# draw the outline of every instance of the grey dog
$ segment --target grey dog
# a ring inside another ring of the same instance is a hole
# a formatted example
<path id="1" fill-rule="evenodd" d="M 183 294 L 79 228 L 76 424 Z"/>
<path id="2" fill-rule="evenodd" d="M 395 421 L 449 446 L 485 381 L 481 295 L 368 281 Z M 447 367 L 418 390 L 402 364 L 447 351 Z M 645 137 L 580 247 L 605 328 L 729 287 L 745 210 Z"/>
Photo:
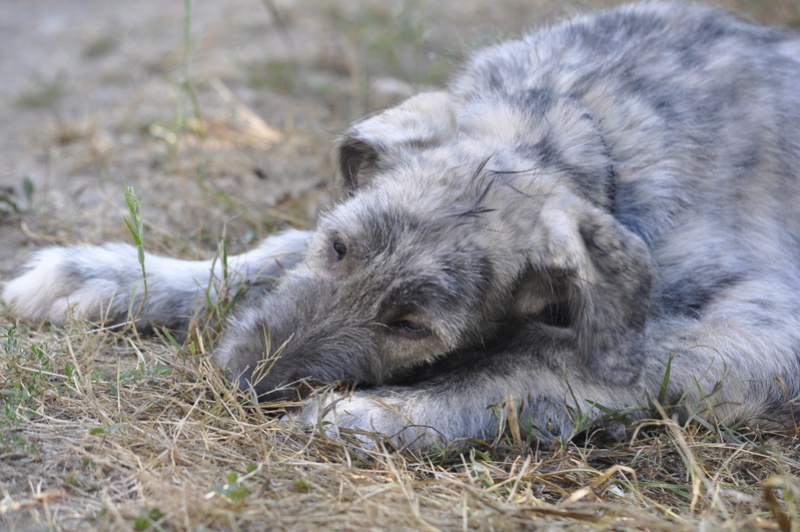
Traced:
<path id="1" fill-rule="evenodd" d="M 756 427 L 792 426 L 800 387 L 800 38 L 789 31 L 754 25 L 723 11 L 691 3 L 640 3 L 574 19 L 476 53 L 446 91 L 422 93 L 397 106 L 355 123 L 336 143 L 334 159 L 347 197 L 321 218 L 314 232 L 291 231 L 271 237 L 250 253 L 230 258 L 229 269 L 241 279 L 280 275 L 272 290 L 236 312 L 214 357 L 237 385 L 254 390 L 265 401 L 294 398 L 300 381 L 354 381 L 355 390 L 304 396 L 298 419 L 380 432 L 404 444 L 424 446 L 466 437 L 490 438 L 500 426 L 495 408 L 511 396 L 530 426 L 543 437 L 568 437 L 578 422 L 602 424 L 607 411 L 629 411 L 658 399 L 683 417 L 699 416 L 716 423 L 747 422 Z M 6 284 L 2 296 L 19 316 L 62 322 L 71 307 L 94 319 L 128 320 L 128 295 L 141 277 L 134 247 L 115 245 L 48 248 L 35 253 L 22 275 Z M 138 319 L 140 323 L 181 327 L 199 305 L 198 288 L 220 273 L 219 264 L 146 256 L 150 294 Z"/>

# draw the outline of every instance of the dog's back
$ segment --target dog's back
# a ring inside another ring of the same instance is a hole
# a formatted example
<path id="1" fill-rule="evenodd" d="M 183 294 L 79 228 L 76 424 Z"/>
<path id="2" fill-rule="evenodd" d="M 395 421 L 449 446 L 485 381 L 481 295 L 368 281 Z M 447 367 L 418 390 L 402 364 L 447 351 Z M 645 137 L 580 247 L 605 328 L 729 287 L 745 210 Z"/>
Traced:
<path id="1" fill-rule="evenodd" d="M 637 4 L 567 22 L 518 41 L 502 44 L 476 56 L 454 85 L 455 93 L 468 100 L 487 99 L 487 95 L 500 93 L 531 99 L 529 109 L 537 115 L 555 94 L 568 94 L 591 112 L 606 143 L 613 166 L 613 188 L 601 189 L 602 180 L 574 171 L 574 186 L 600 198 L 603 193 L 614 196 L 609 202 L 619 220 L 648 243 L 658 264 L 652 313 L 699 313 L 716 294 L 744 279 L 778 278 L 795 289 L 800 286 L 797 263 L 800 240 L 800 41 L 796 33 L 751 24 L 718 10 L 687 3 Z M 545 146 L 537 146 L 545 165 L 581 167 L 574 150 L 556 136 Z M 571 150 L 569 162 L 560 150 Z M 779 295 L 787 289 L 775 287 Z"/>

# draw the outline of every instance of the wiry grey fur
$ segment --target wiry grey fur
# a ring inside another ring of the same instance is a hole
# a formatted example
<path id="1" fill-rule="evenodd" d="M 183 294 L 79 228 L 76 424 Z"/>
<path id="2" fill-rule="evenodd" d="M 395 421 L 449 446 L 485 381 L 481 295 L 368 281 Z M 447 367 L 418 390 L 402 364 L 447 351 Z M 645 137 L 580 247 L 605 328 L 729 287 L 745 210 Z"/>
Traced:
<path id="1" fill-rule="evenodd" d="M 642 3 L 576 19 L 477 53 L 445 92 L 424 93 L 353 125 L 337 143 L 334 159 L 349 197 L 321 219 L 315 233 L 278 235 L 235 264 L 245 277 L 272 264 L 274 255 L 307 251 L 302 262 L 283 276 L 270 295 L 234 316 L 215 359 L 241 386 L 251 386 L 267 400 L 294 396 L 290 385 L 304 379 L 326 383 L 347 379 L 357 383 L 356 391 L 308 398 L 299 418 L 331 420 L 338 426 L 380 431 L 405 444 L 424 445 L 466 437 L 491 438 L 499 425 L 492 409 L 511 394 L 540 435 L 567 436 L 574 430 L 576 411 L 599 423 L 603 410 L 643 407 L 658 396 L 677 412 L 727 424 L 745 420 L 757 426 L 793 425 L 800 375 L 800 38 L 787 31 L 757 26 L 715 9 L 683 3 Z M 35 256 L 27 273 L 6 285 L 2 296 L 24 317 L 60 319 L 67 305 L 75 302 L 93 318 L 113 293 L 126 297 L 137 277 L 134 253 L 119 247 L 50 248 Z M 197 281 L 206 285 L 210 265 L 182 262 L 162 268 L 153 256 L 151 290 L 155 298 L 140 319 L 168 323 L 194 309 Z M 662 387 L 671 360 L 668 388 Z"/>

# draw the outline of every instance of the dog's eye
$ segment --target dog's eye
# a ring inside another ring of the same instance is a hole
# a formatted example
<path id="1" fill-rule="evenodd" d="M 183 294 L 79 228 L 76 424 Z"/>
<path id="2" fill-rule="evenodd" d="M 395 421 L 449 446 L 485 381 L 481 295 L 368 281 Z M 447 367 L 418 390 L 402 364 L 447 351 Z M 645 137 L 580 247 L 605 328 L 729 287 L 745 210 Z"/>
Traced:
<path id="1" fill-rule="evenodd" d="M 338 237 L 333 240 L 332 244 L 332 248 L 335 254 L 337 262 L 343 259 L 347 253 L 347 247 L 345 243 Z"/>
<path id="2" fill-rule="evenodd" d="M 431 332 L 425 326 L 414 320 L 407 318 L 403 319 L 397 320 L 389 324 L 389 327 L 396 333 L 409 338 L 422 338 L 430 336 Z"/>

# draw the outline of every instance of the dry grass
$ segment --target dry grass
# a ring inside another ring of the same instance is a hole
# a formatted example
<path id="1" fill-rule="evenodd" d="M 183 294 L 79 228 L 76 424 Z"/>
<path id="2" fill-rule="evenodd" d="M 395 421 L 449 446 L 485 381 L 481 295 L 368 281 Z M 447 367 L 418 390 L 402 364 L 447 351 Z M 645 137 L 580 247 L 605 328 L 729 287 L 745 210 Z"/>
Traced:
<path id="1" fill-rule="evenodd" d="M 340 440 L 280 423 L 235 396 L 206 358 L 214 333 L 197 337 L 178 349 L 165 340 L 147 340 L 73 322 L 62 330 L 4 329 L 0 349 L 5 381 L 0 386 L 5 402 L 0 434 L 0 523 L 25 531 L 34 525 L 55 529 L 139 530 L 260 529 L 267 525 L 280 529 L 456 529 L 507 530 L 528 529 L 537 524 L 552 528 L 661 530 L 779 528 L 786 531 L 798 526 L 797 438 L 676 424 L 668 419 L 637 424 L 628 441 L 617 443 L 589 438 L 541 447 L 535 442 L 517 444 L 512 430 L 490 442 L 463 442 L 426 455 L 392 448 L 376 434 L 374 447 L 366 448 L 345 433 Z"/>
<path id="2" fill-rule="evenodd" d="M 798 434 L 753 434 L 745 428 L 708 427 L 693 421 L 682 427 L 655 411 L 654 419 L 632 426 L 626 442 L 607 441 L 600 434 L 548 445 L 526 440 L 513 423 L 492 442 L 466 441 L 424 454 L 393 448 L 377 434 L 368 448 L 347 432 L 339 439 L 281 423 L 234 394 L 207 360 L 219 336 L 217 324 L 203 321 L 181 346 L 164 337 L 142 338 L 75 321 L 62 328 L 18 322 L 0 311 L 0 530 L 94 530 L 429 529 L 525 530 L 534 528 L 588 530 L 800 530 Z M 211 26 L 189 80 L 201 113 L 195 116 L 190 105 L 179 126 L 174 115 L 175 103 L 187 95 L 173 77 L 156 75 L 99 117 L 69 112 L 81 102 L 73 77 L 44 72 L 19 97 L 19 118 L 40 112 L 31 128 L 31 155 L 20 153 L 18 162 L 36 188 L 18 192 L 16 183 L 0 188 L 0 241 L 12 234 L 14 245 L 130 239 L 121 220 L 125 210 L 120 181 L 132 182 L 144 208 L 145 247 L 150 251 L 195 258 L 212 253 L 224 234 L 235 252 L 283 225 L 309 226 L 317 209 L 331 200 L 327 154 L 332 130 L 397 96 L 370 90 L 368 77 L 386 76 L 422 84 L 440 81 L 457 50 L 495 38 L 498 19 L 525 26 L 535 23 L 530 2 L 500 1 L 488 12 L 480 2 L 465 2 L 462 15 L 437 2 L 404 4 L 402 12 L 365 0 L 357 5 L 334 2 L 322 10 L 313 2 L 297 2 L 292 10 L 281 9 L 282 41 L 310 43 L 314 53 L 287 55 L 262 51 L 238 58 L 233 73 L 202 57 L 226 41 Z M 722 2 L 765 21 L 798 24 L 800 0 Z M 78 55 L 86 62 L 124 53 L 127 41 L 109 33 L 91 34 Z M 181 45 L 154 53 L 147 71 L 181 73 L 184 53 Z M 534 8 L 550 16 L 565 9 L 560 3 L 540 0 Z M 9 274 L 22 258 L 12 256 L 4 267 Z M 115 84 L 119 73 L 111 69 L 103 79 Z M 477 28 L 454 37 L 453 28 Z"/>
<path id="3" fill-rule="evenodd" d="M 667 419 L 639 424 L 627 442 L 596 441 L 592 438 L 540 447 L 537 443 L 515 444 L 512 430 L 491 442 L 463 442 L 426 455 L 395 449 L 376 435 L 374 447 L 366 448 L 346 433 L 338 439 L 288 426 L 236 397 L 208 362 L 206 343 L 214 338 L 200 336 L 178 349 L 165 340 L 147 340 L 73 322 L 62 330 L 5 329 L 0 350 L 6 381 L 0 391 L 6 401 L 0 433 L 0 522 L 22 529 L 38 524 L 45 528 L 70 530 L 90 526 L 98 530 L 197 529 L 325 528 L 348 529 L 446 529 L 517 530 L 544 524 L 551 528 L 663 530 L 709 528 L 745 529 L 798 527 L 797 437 L 759 434 L 691 425 L 681 427 Z"/>

